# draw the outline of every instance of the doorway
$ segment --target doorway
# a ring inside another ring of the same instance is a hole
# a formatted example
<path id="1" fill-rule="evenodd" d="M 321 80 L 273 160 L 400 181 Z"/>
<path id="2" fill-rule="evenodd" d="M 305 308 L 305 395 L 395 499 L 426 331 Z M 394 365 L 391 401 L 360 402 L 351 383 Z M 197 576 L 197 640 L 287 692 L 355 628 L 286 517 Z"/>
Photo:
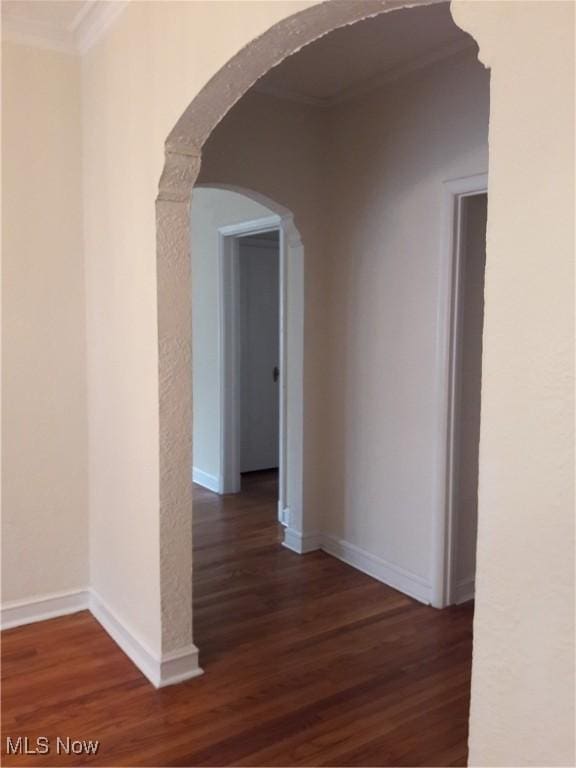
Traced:
<path id="1" fill-rule="evenodd" d="M 475 599 L 475 582 L 478 506 L 478 486 L 483 323 L 484 319 L 484 285 L 486 254 L 486 234 L 488 201 L 486 176 L 480 175 L 447 183 L 451 220 L 453 263 L 453 294 L 452 301 L 448 439 L 445 588 L 443 605 L 460 604 Z"/>
<path id="2" fill-rule="evenodd" d="M 288 85 L 278 97 L 278 85 L 260 78 L 202 138 L 202 169 L 190 163 L 190 176 L 201 184 L 250 189 L 257 195 L 278 200 L 292 211 L 306 241 L 306 291 L 303 287 L 304 270 L 299 267 L 297 293 L 307 301 L 288 305 L 298 338 L 306 341 L 306 374 L 293 390 L 299 401 L 289 398 L 301 440 L 288 443 L 298 493 L 291 520 L 283 542 L 300 553 L 321 548 L 424 603 L 432 603 L 438 580 L 444 585 L 444 559 L 438 572 L 432 547 L 440 524 L 443 553 L 446 546 L 445 462 L 449 332 L 442 318 L 452 288 L 438 253 L 443 182 L 450 174 L 482 172 L 487 168 L 486 134 L 490 78 L 478 63 L 475 50 L 451 24 L 447 6 L 437 5 L 438 29 L 447 32 L 433 49 L 424 17 L 418 26 L 434 63 L 401 71 L 388 59 L 388 75 L 371 91 L 343 89 L 338 98 L 330 91 L 332 81 L 313 81 L 318 93 L 295 101 Z M 375 40 L 375 59 L 385 34 L 399 57 L 407 52 L 397 41 L 413 40 L 414 16 L 434 13 L 428 8 L 381 16 Z M 370 19 L 358 33 L 357 54 L 368 50 L 366 30 L 379 22 Z M 353 26 L 339 25 L 334 35 L 352 34 Z M 272 73 L 291 82 L 281 65 Z M 227 232 L 225 248 L 235 248 Z M 286 58 L 286 68 L 299 58 Z M 195 119 L 197 103 L 189 111 Z"/>
<path id="3" fill-rule="evenodd" d="M 217 494 L 232 494 L 241 491 L 241 472 L 276 470 L 278 490 L 277 517 L 284 527 L 285 538 L 301 540 L 302 515 L 302 423 L 304 247 L 290 211 L 273 201 L 244 188 L 204 183 L 195 188 L 191 211 L 194 279 L 193 344 L 193 482 Z"/>
<path id="4" fill-rule="evenodd" d="M 238 238 L 239 342 L 239 380 L 240 392 L 239 437 L 239 467 L 241 475 L 258 471 L 278 469 L 280 458 L 279 444 L 280 428 L 280 274 L 279 230 L 272 230 Z"/>
<path id="5" fill-rule="evenodd" d="M 242 474 L 271 469 L 278 470 L 278 520 L 285 525 L 289 524 L 286 496 L 287 483 L 286 448 L 287 435 L 286 424 L 287 370 L 285 355 L 287 326 L 285 315 L 286 267 L 283 223 L 280 217 L 273 216 L 220 228 L 220 334 L 222 382 L 221 395 L 221 443 L 222 493 L 239 493 L 242 487 Z"/>

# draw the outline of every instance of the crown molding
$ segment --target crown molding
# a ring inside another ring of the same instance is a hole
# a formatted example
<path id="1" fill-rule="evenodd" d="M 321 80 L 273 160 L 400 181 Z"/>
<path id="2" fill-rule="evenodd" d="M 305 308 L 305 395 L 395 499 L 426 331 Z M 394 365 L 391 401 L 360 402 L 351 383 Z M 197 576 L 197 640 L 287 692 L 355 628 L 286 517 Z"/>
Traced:
<path id="1" fill-rule="evenodd" d="M 391 67 L 365 80 L 354 84 L 334 95 L 326 98 L 313 97 L 277 87 L 256 83 L 252 90 L 272 97 L 326 109 L 360 98 L 374 91 L 442 60 L 447 59 L 474 48 L 475 44 L 473 40 L 467 36 L 465 38 L 443 44 L 420 56 Z"/>
<path id="2" fill-rule="evenodd" d="M 70 24 L 66 26 L 36 21 L 7 13 L 2 16 L 2 39 L 6 41 L 74 55 L 86 53 L 102 36 L 126 7 L 130 0 L 84 0 Z"/>
<path id="3" fill-rule="evenodd" d="M 112 25 L 128 5 L 129 0 L 88 0 L 75 29 L 77 49 L 80 54 L 86 53 L 103 35 Z"/>
<path id="4" fill-rule="evenodd" d="M 445 43 L 410 60 L 405 61 L 371 77 L 342 91 L 330 100 L 329 106 L 336 106 L 359 98 L 388 84 L 404 78 L 413 73 L 446 59 L 451 58 L 476 47 L 474 40 L 467 35 L 454 41 Z"/>

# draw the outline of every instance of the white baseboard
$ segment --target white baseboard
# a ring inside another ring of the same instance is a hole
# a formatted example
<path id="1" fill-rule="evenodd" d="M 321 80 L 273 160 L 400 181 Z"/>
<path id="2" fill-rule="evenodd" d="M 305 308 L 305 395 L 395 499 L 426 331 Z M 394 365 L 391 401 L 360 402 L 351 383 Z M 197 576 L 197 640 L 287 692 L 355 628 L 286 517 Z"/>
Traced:
<path id="1" fill-rule="evenodd" d="M 475 593 L 475 578 L 473 576 L 462 580 L 456 584 L 454 591 L 454 603 L 458 605 L 468 602 L 474 599 Z"/>
<path id="2" fill-rule="evenodd" d="M 163 654 L 160 663 L 160 684 L 156 687 L 165 687 L 179 683 L 202 675 L 203 671 L 198 662 L 198 649 L 193 643 L 187 647 Z"/>
<path id="3" fill-rule="evenodd" d="M 385 560 L 353 544 L 329 535 L 322 535 L 321 540 L 321 549 L 335 557 L 395 589 L 425 604 L 431 604 L 431 585 L 423 578 Z"/>
<path id="4" fill-rule="evenodd" d="M 299 554 L 303 554 L 320 549 L 320 534 L 315 533 L 311 534 L 304 534 L 289 527 L 285 527 L 284 532 L 283 546 Z"/>
<path id="5" fill-rule="evenodd" d="M 191 644 L 185 648 L 159 656 L 146 646 L 112 611 L 97 594 L 92 591 L 90 599 L 90 610 L 100 624 L 123 651 L 156 688 L 163 687 L 184 681 L 200 675 L 202 671 L 198 663 L 198 649 Z"/>
<path id="6" fill-rule="evenodd" d="M 131 631 L 127 627 L 93 590 L 86 589 L 56 593 L 20 601 L 14 601 L 2 604 L 0 612 L 0 626 L 2 630 L 58 617 L 89 609 L 93 616 L 122 650 L 155 687 L 163 687 L 184 681 L 203 674 L 198 662 L 198 650 L 194 645 L 164 654 L 160 657 L 154 653 Z"/>
<path id="7" fill-rule="evenodd" d="M 3 630 L 78 612 L 89 608 L 89 588 L 55 593 L 19 601 L 11 601 L 2 604 L 0 612 L 0 628 Z"/>
<path id="8" fill-rule="evenodd" d="M 194 467 L 193 470 L 193 482 L 215 493 L 221 494 L 223 492 L 221 479 L 217 476 L 212 475 Z"/>
<path id="9" fill-rule="evenodd" d="M 304 534 L 287 526 L 284 530 L 283 546 L 299 554 L 303 554 L 320 549 L 395 589 L 425 604 L 431 604 L 431 585 L 423 578 L 389 562 L 357 546 L 333 536 L 318 533 Z"/>
<path id="10" fill-rule="evenodd" d="M 3 604 L 0 612 L 1 628 L 6 629 L 69 614 L 88 609 L 123 651 L 156 688 L 163 687 L 196 677 L 203 673 L 198 663 L 198 649 L 193 645 L 159 656 L 150 650 L 103 601 L 93 590 L 85 589 L 51 594 L 46 596 Z M 431 585 L 422 578 L 350 543 L 332 536 L 318 534 L 303 534 L 291 528 L 285 527 L 283 545 L 294 552 L 301 554 L 321 549 L 378 580 L 426 604 L 431 603 Z M 455 602 L 461 603 L 474 598 L 474 579 L 468 579 L 457 584 Z"/>

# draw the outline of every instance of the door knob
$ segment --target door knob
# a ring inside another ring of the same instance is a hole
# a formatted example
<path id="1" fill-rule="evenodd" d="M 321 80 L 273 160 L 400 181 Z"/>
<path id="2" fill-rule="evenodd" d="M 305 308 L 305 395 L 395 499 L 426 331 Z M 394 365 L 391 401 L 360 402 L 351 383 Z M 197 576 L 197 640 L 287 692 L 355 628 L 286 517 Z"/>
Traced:
<path id="1" fill-rule="evenodd" d="M 279 377 L 279 370 L 278 366 L 274 366 L 273 371 L 273 381 L 276 382 L 278 381 Z"/>

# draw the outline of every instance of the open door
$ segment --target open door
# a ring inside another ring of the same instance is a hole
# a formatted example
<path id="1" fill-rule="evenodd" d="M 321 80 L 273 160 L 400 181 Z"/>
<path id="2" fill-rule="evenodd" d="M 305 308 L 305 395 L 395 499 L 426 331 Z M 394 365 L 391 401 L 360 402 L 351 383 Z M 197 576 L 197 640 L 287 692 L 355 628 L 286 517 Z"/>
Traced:
<path id="1" fill-rule="evenodd" d="M 279 234 L 278 230 L 239 238 L 240 370 L 240 473 L 279 468 L 280 371 L 280 309 Z"/>

